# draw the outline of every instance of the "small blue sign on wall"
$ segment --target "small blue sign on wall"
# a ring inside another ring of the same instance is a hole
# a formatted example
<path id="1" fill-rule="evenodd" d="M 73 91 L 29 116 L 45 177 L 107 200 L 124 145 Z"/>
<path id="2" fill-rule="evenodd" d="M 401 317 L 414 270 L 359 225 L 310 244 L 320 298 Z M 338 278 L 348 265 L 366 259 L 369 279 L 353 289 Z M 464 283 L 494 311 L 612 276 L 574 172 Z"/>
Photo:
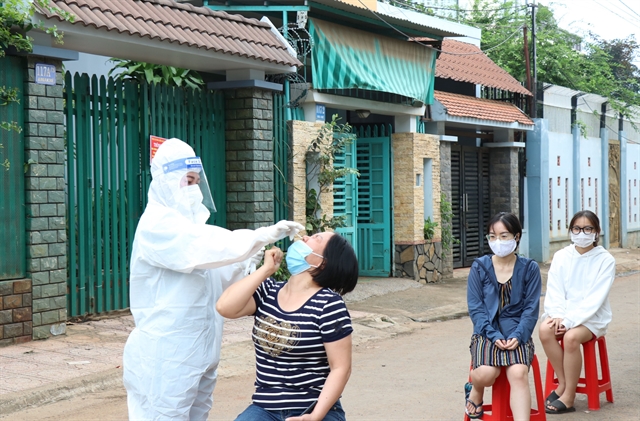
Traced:
<path id="1" fill-rule="evenodd" d="M 326 106 L 323 104 L 316 104 L 316 121 L 318 121 L 325 122 L 326 118 Z"/>
<path id="2" fill-rule="evenodd" d="M 35 84 L 56 85 L 56 69 L 54 65 L 45 64 L 41 63 L 36 63 L 35 68 Z"/>

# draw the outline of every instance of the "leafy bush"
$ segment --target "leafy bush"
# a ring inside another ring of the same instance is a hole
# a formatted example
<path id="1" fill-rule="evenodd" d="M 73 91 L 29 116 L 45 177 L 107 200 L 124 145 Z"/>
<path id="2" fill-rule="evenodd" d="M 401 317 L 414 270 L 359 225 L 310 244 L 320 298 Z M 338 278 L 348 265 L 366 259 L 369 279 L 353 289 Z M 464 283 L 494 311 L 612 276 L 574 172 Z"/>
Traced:
<path id="1" fill-rule="evenodd" d="M 429 216 L 424 222 L 424 239 L 426 240 L 432 240 L 435 234 L 435 229 L 438 225 L 438 223 L 436 222 L 431 221 L 431 217 Z"/>

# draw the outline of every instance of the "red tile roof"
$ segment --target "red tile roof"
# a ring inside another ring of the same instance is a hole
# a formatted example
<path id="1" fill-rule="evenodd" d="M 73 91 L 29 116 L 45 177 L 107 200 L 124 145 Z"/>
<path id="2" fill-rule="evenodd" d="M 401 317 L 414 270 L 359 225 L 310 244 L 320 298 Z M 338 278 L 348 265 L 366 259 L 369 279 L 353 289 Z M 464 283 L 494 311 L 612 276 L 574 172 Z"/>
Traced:
<path id="1" fill-rule="evenodd" d="M 534 125 L 533 121 L 513 104 L 493 100 L 477 98 L 459 94 L 455 94 L 441 91 L 435 91 L 434 96 L 445 108 L 448 115 L 459 117 L 467 117 L 494 121 L 511 123 L 516 122 L 526 125 Z"/>
<path id="2" fill-rule="evenodd" d="M 258 20 L 211 10 L 204 7 L 195 7 L 190 4 L 179 4 L 172 0 L 51 0 L 52 4 L 75 15 L 74 25 L 92 26 L 100 29 L 169 42 L 173 42 L 190 47 L 204 49 L 283 65 L 296 66 L 302 65 L 299 61 L 288 53 L 285 45 L 272 33 L 269 25 Z M 59 16 L 44 12 L 47 19 L 60 19 Z"/>
<path id="3" fill-rule="evenodd" d="M 439 56 L 436 62 L 436 77 L 458 81 L 467 82 L 527 95 L 532 96 L 531 92 L 524 87 L 514 78 L 495 63 L 477 47 L 472 44 L 462 42 L 450 39 L 445 39 L 442 44 L 442 52 Z"/>

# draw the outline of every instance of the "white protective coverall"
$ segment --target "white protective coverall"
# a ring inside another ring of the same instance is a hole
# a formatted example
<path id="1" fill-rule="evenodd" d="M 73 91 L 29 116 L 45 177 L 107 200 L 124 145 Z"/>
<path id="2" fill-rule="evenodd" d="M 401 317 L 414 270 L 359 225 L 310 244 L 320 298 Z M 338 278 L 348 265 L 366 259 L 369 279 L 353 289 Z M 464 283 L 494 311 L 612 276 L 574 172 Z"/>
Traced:
<path id="1" fill-rule="evenodd" d="M 216 381 L 224 319 L 215 311 L 215 303 L 227 285 L 242 278 L 249 265 L 263 246 L 298 232 L 303 227 L 295 222 L 281 221 L 275 225 L 254 230 L 230 230 L 205 224 L 209 214 L 202 204 L 189 205 L 187 189 L 180 187 L 180 181 L 186 174 L 186 170 L 164 173 L 161 166 L 177 159 L 195 156 L 193 149 L 179 139 L 169 139 L 158 149 L 151 166 L 153 179 L 148 194 L 149 201 L 136 229 L 131 258 L 130 293 L 130 306 L 136 326 L 128 338 L 123 355 L 123 381 L 127 390 L 129 420 L 206 420 L 212 404 L 212 394 Z"/>

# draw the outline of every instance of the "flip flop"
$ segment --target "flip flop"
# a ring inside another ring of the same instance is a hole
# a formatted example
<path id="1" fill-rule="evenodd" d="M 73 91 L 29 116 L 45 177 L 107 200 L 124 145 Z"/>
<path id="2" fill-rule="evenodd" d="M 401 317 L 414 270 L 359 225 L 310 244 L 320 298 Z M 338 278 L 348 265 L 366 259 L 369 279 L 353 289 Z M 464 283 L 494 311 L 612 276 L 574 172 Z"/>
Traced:
<path id="1" fill-rule="evenodd" d="M 483 402 L 476 404 L 472 401 L 470 399 L 466 399 L 466 404 L 468 404 L 472 405 L 474 409 L 474 413 L 469 413 L 465 404 L 465 412 L 467 416 L 471 419 L 480 419 L 483 415 L 484 414 L 483 407 Z"/>
<path id="2" fill-rule="evenodd" d="M 550 404 L 558 399 L 559 399 L 560 396 L 558 395 L 557 394 L 555 390 L 554 390 L 546 397 L 545 402 L 546 405 L 550 405 Z"/>
<path id="3" fill-rule="evenodd" d="M 482 417 L 484 412 L 483 411 L 483 402 L 476 404 L 469 399 L 470 393 L 472 389 L 472 384 L 469 382 L 467 382 L 464 387 L 465 391 L 465 414 L 471 419 L 478 419 Z M 474 409 L 474 413 L 472 414 L 469 413 L 466 407 L 467 404 L 471 404 Z M 477 411 L 479 407 L 480 411 Z"/>
<path id="4" fill-rule="evenodd" d="M 558 399 L 557 399 L 548 405 L 556 409 L 554 410 L 550 409 L 547 405 L 545 412 L 549 414 L 560 414 L 574 412 L 576 411 L 575 407 L 567 407 L 563 402 Z"/>

